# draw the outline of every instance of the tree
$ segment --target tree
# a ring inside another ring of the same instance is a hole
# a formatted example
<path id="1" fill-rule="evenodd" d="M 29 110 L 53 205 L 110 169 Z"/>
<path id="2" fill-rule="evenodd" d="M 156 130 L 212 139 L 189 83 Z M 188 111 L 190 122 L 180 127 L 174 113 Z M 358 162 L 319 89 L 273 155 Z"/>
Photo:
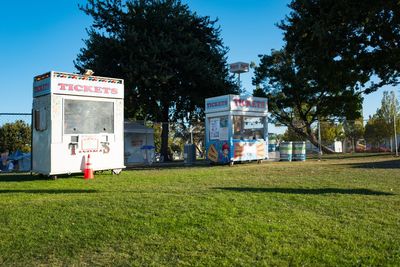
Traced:
<path id="1" fill-rule="evenodd" d="M 323 142 L 326 144 L 332 144 L 334 141 L 338 140 L 342 140 L 344 136 L 344 130 L 342 124 L 335 124 L 334 122 L 330 121 L 321 121 L 320 124 L 321 138 L 321 142 Z"/>
<path id="2" fill-rule="evenodd" d="M 287 128 L 285 132 L 282 137 L 283 140 L 288 141 L 305 141 L 305 138 L 299 135 L 291 128 Z"/>
<path id="3" fill-rule="evenodd" d="M 371 144 L 373 148 L 379 148 L 379 145 L 383 143 L 383 142 L 390 134 L 390 129 L 387 128 L 387 123 L 381 118 L 379 118 L 376 114 L 370 118 L 367 122 L 366 126 L 365 127 L 365 132 L 364 136 L 367 142 L 367 143 Z"/>
<path id="4" fill-rule="evenodd" d="M 318 141 L 310 126 L 320 118 L 354 120 L 360 117 L 362 102 L 362 93 L 367 93 L 387 84 L 398 84 L 400 64 L 400 31 L 399 2 L 382 0 L 374 1 L 338 0 L 293 0 L 289 6 L 292 10 L 289 16 L 277 26 L 284 31 L 285 46 L 279 51 L 272 51 L 270 55 L 260 56 L 260 64 L 255 70 L 254 84 L 263 84 L 263 88 L 269 100 L 271 114 L 274 118 L 308 139 L 315 145 Z M 321 146 L 324 152 L 333 152 L 326 147 Z M 375 83 L 370 79 L 375 78 Z"/>
<path id="5" fill-rule="evenodd" d="M 0 127 L 0 150 L 4 150 L 7 149 L 11 152 L 15 152 L 17 150 L 24 152 L 30 151 L 31 135 L 31 127 L 25 122 L 21 120 L 18 120 L 12 123 L 6 123 Z"/>
<path id="6" fill-rule="evenodd" d="M 169 121 L 198 121 L 203 117 L 204 103 L 205 98 L 217 95 L 240 92 L 229 73 L 226 58 L 227 49 L 220 38 L 220 30 L 216 25 L 217 20 L 212 20 L 208 17 L 202 17 L 190 11 L 187 5 L 183 4 L 178 0 L 134 0 L 130 1 L 112 0 L 97 1 L 89 0 L 88 4 L 81 8 L 85 13 L 93 17 L 94 22 L 88 31 L 89 39 L 85 41 L 86 47 L 82 48 L 75 63 L 76 68 L 82 72 L 87 68 L 93 69 L 98 75 L 124 78 L 126 90 L 125 101 L 125 116 L 163 122 L 161 152 L 165 160 L 169 160 L 168 149 Z"/>
<path id="7" fill-rule="evenodd" d="M 356 119 L 358 120 L 350 120 L 352 121 L 347 120 L 343 123 L 344 133 L 345 133 L 345 137 L 351 140 L 352 148 L 353 146 L 353 151 L 356 152 L 356 142 L 363 137 L 364 137 L 364 130 L 363 119 L 361 118 Z"/>
<path id="8" fill-rule="evenodd" d="M 400 66 L 399 62 L 400 56 L 400 1 L 368 0 L 363 1 L 353 0 L 293 0 L 289 6 L 292 10 L 289 16 L 278 25 L 284 32 L 286 43 L 285 48 L 289 54 L 293 55 L 297 64 L 301 67 L 312 66 L 315 73 L 314 77 L 319 81 L 329 78 L 332 83 L 351 84 L 368 92 L 374 91 L 384 85 L 398 83 Z M 372 75 L 376 77 L 377 81 L 371 82 Z"/>
<path id="9" fill-rule="evenodd" d="M 269 55 L 262 56 L 260 60 L 260 65 L 256 68 L 253 82 L 263 84 L 264 94 L 269 98 L 269 109 L 273 119 L 289 127 L 299 135 L 307 139 L 316 146 L 318 146 L 318 138 L 313 130 L 313 126 L 319 119 L 324 120 L 332 118 L 347 118 L 354 119 L 360 116 L 362 98 L 360 94 L 357 94 L 352 86 L 348 85 L 344 88 L 337 85 L 329 84 L 315 80 L 312 71 L 312 66 L 306 67 L 302 67 L 297 64 L 293 55 L 288 54 L 284 49 L 280 51 L 274 51 Z M 322 151 L 330 153 L 334 152 L 329 148 L 322 145 Z"/>
<path id="10" fill-rule="evenodd" d="M 389 92 L 384 90 L 383 95 L 381 102 L 381 107 L 377 111 L 373 118 L 369 123 L 370 124 L 369 128 L 369 138 L 373 138 L 373 134 L 377 136 L 374 140 L 382 142 L 381 137 L 390 138 L 394 137 L 395 134 L 394 127 L 396 124 L 396 132 L 399 132 L 400 128 L 400 107 L 399 102 L 396 98 L 394 91 Z M 381 127 L 380 132 L 376 132 L 375 127 L 379 125 Z M 393 122 L 396 118 L 396 123 Z"/>
<path id="11" fill-rule="evenodd" d="M 381 107 L 377 110 L 376 115 L 376 116 L 384 121 L 386 125 L 385 125 L 389 132 L 388 136 L 393 136 L 394 134 L 394 120 L 396 117 L 396 131 L 399 131 L 400 129 L 399 121 L 400 109 L 399 101 L 396 99 L 395 94 L 393 91 L 389 92 L 385 91 L 384 90 L 383 95 L 381 102 Z"/>

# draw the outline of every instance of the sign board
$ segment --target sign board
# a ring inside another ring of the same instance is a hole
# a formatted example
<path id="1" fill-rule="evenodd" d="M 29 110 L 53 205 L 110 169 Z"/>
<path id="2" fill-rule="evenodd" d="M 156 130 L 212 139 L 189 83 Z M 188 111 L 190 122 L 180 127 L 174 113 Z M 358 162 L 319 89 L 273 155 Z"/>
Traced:
<path id="1" fill-rule="evenodd" d="M 225 111 L 229 110 L 229 106 L 230 102 L 229 95 L 227 95 L 223 96 L 215 97 L 211 98 L 207 98 L 205 101 L 205 112 L 214 112 Z"/>
<path id="2" fill-rule="evenodd" d="M 268 112 L 268 102 L 267 98 L 249 96 L 229 95 L 221 96 L 211 98 L 207 98 L 205 102 L 205 112 L 210 113 L 224 111 L 236 111 L 255 112 L 259 112 L 265 114 Z"/>
<path id="3" fill-rule="evenodd" d="M 94 76 L 88 76 L 76 74 L 64 73 L 51 71 L 51 72 L 41 75 L 35 77 L 33 85 L 33 97 L 36 97 L 48 94 L 57 94 L 70 95 L 89 96 L 111 98 L 124 98 L 124 85 L 122 79 L 117 79 Z"/>
<path id="4" fill-rule="evenodd" d="M 267 112 L 268 110 L 268 106 L 267 99 L 265 98 L 256 97 L 248 96 L 233 96 L 232 95 L 230 104 L 231 106 L 231 110 L 244 111 Z"/>

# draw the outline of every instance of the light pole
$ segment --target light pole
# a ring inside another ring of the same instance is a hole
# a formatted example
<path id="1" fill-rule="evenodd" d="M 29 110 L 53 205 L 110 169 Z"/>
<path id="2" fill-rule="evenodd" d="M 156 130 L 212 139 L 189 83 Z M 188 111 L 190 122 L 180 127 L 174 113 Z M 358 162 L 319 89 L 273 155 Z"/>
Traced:
<path id="1" fill-rule="evenodd" d="M 230 64 L 230 72 L 237 74 L 238 74 L 238 84 L 239 90 L 241 86 L 240 81 L 240 74 L 242 73 L 249 72 L 249 64 L 244 62 L 238 62 Z"/>
<path id="2" fill-rule="evenodd" d="M 321 137 L 320 124 L 320 120 L 318 120 L 318 142 L 319 146 L 318 159 L 320 162 L 322 154 L 321 141 Z"/>
<path id="3" fill-rule="evenodd" d="M 397 112 L 396 97 L 395 89 L 393 92 L 393 99 L 392 103 L 393 107 L 393 119 L 394 135 L 395 149 L 396 157 L 400 156 L 398 154 L 397 134 L 396 127 Z"/>

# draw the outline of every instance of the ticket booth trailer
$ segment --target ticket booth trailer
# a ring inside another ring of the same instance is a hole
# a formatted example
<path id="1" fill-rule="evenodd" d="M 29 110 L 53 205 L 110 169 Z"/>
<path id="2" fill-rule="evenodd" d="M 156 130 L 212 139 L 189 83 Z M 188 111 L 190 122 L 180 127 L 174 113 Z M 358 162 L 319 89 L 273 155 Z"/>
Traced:
<path id="1" fill-rule="evenodd" d="M 267 99 L 258 97 L 233 95 L 224 95 L 205 99 L 206 127 L 206 151 L 207 159 L 215 163 L 226 163 L 233 164 L 234 162 L 249 161 L 260 161 L 268 158 L 268 106 Z"/>
<path id="2" fill-rule="evenodd" d="M 33 86 L 33 100 L 32 161 L 32 171 L 43 175 L 54 176 L 61 174 L 79 173 L 83 171 L 89 155 L 92 170 L 111 170 L 115 173 L 119 173 L 124 167 L 124 133 L 123 128 L 124 116 L 123 112 L 124 102 L 124 81 L 120 79 L 81 75 L 54 71 L 34 77 Z"/>

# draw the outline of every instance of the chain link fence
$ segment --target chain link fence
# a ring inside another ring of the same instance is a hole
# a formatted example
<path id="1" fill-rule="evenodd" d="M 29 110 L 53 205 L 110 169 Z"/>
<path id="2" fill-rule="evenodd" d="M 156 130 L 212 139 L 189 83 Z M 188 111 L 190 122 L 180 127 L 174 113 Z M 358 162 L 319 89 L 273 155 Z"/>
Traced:
<path id="1" fill-rule="evenodd" d="M 179 161 L 183 161 L 185 158 L 185 145 L 193 145 L 195 149 L 196 159 L 205 159 L 205 128 L 204 123 L 198 123 L 194 125 L 190 125 L 181 123 L 126 120 L 125 125 L 125 161 L 135 163 L 134 157 L 141 158 L 141 154 L 145 153 L 144 149 L 148 148 L 154 150 L 152 162 Z M 167 160 L 162 153 L 162 145 L 166 146 L 167 156 Z M 168 140 L 167 144 L 163 144 L 163 134 L 168 136 Z"/>
<path id="2" fill-rule="evenodd" d="M 400 129 L 396 129 L 392 121 L 378 121 L 373 119 L 363 120 L 358 120 L 337 121 L 327 120 L 322 120 L 318 121 L 311 126 L 311 131 L 314 136 L 314 142 L 310 142 L 308 139 L 301 136 L 294 131 L 286 128 L 284 132 L 275 135 L 277 147 L 279 151 L 279 144 L 283 142 L 289 142 L 304 141 L 306 144 L 306 152 L 308 158 L 320 157 L 323 154 L 343 154 L 356 153 L 360 155 L 368 153 L 391 153 L 396 156 L 400 150 L 399 143 L 400 139 L 400 135 L 397 134 Z"/>
<path id="3" fill-rule="evenodd" d="M 275 125 L 270 124 L 269 141 L 269 159 L 273 161 L 277 161 L 281 160 L 280 153 L 280 144 L 287 141 L 295 142 L 304 141 L 307 158 L 318 158 L 322 155 L 327 156 L 327 149 L 334 155 L 352 154 L 356 153 L 360 156 L 371 153 L 391 153 L 395 154 L 395 137 L 388 131 L 385 132 L 366 129 L 367 120 L 360 120 L 356 121 L 337 122 L 327 121 L 321 121 L 312 125 L 312 131 L 315 137 L 315 142 L 313 143 L 308 140 L 288 131 L 286 127 L 270 127 Z M 129 143 L 134 145 L 138 151 L 145 145 L 154 146 L 154 162 L 161 162 L 166 161 L 161 154 L 162 138 L 162 129 L 168 127 L 168 157 L 170 161 L 183 161 L 185 158 L 185 145 L 192 143 L 195 147 L 197 161 L 206 159 L 205 152 L 205 140 L 206 132 L 204 123 L 199 123 L 193 126 L 183 124 L 167 122 L 135 121 L 131 121 L 153 130 L 153 136 L 152 143 L 146 143 L 145 141 L 129 140 L 125 140 L 125 143 Z M 125 153 L 130 153 L 125 146 Z M 126 139 L 130 137 L 125 135 Z M 400 135 L 398 139 L 400 142 Z"/>
<path id="4" fill-rule="evenodd" d="M 21 150 L 25 152 L 30 152 L 31 146 L 31 129 L 32 113 L 0 113 L 0 150 L 4 150 L 7 149 L 12 151 L 15 150 Z"/>
<path id="5" fill-rule="evenodd" d="M 270 127 L 269 138 L 269 159 L 275 161 L 281 160 L 280 153 L 280 145 L 284 142 L 293 142 L 304 141 L 305 145 L 307 158 L 316 158 L 328 153 L 322 151 L 328 149 L 338 155 L 348 153 L 381 153 L 390 153 L 395 154 L 399 148 L 400 135 L 395 139 L 394 129 L 390 129 L 390 124 L 385 127 L 381 125 L 373 125 L 367 120 L 336 122 L 326 120 L 312 125 L 312 131 L 316 139 L 313 143 L 282 127 Z M 193 125 L 173 122 L 161 122 L 126 120 L 125 124 L 124 147 L 125 165 L 147 163 L 172 161 L 173 162 L 183 162 L 185 158 L 185 146 L 190 144 L 194 148 L 196 160 L 206 160 L 205 141 L 206 132 L 205 124 L 201 122 Z M 31 150 L 31 127 L 32 115 L 28 113 L 0 113 L 0 147 L 3 163 L 7 157 L 8 161 L 13 163 L 11 167 L 2 165 L 2 170 L 22 170 L 20 161 L 22 157 L 27 157 Z M 162 145 L 163 134 L 168 136 L 167 151 L 167 160 L 162 153 Z"/>
<path id="6" fill-rule="evenodd" d="M 4 172 L 13 171 L 29 171 L 31 166 L 30 162 L 31 156 L 30 157 L 31 147 L 31 125 L 32 117 L 31 113 L 0 113 L 0 152 L 1 154 L 0 171 Z"/>

